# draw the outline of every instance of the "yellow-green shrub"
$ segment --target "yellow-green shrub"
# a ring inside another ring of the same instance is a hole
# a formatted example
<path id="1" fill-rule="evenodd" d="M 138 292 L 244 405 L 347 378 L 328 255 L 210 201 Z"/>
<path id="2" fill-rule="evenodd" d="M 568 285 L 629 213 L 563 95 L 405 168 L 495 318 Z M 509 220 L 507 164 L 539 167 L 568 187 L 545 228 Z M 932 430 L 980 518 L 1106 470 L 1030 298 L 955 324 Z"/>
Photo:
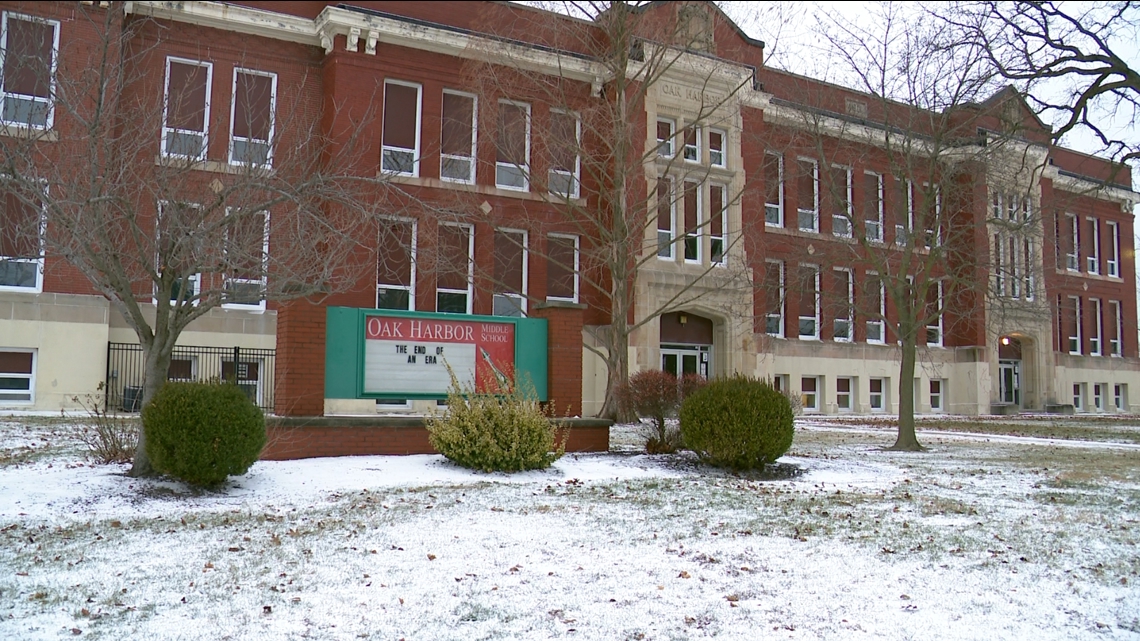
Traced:
<path id="1" fill-rule="evenodd" d="M 142 411 L 143 426 L 146 439 L 146 451 L 154 468 L 160 472 L 198 486 L 215 486 L 231 475 L 242 474 L 257 460 L 266 442 L 265 418 L 261 411 L 237 385 L 224 383 L 166 383 Z"/>
<path id="2" fill-rule="evenodd" d="M 715 380 L 686 398 L 680 410 L 680 426 L 685 446 L 696 452 L 701 459 L 709 464 L 736 469 L 761 468 L 783 455 L 791 447 L 794 431 L 793 411 L 787 398 L 773 387 L 769 381 L 737 375 Z"/>

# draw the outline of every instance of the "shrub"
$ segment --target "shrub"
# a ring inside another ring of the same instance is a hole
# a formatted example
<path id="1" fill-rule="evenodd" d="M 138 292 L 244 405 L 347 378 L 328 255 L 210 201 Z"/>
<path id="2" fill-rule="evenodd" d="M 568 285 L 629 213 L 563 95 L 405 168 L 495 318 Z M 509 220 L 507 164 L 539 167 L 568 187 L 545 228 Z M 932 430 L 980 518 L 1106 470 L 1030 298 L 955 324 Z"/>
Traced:
<path id="1" fill-rule="evenodd" d="M 697 374 L 686 374 L 679 380 L 670 373 L 658 370 L 643 370 L 632 375 L 626 383 L 619 390 L 619 399 L 625 410 L 633 413 L 642 418 L 649 418 L 654 422 L 646 435 L 646 451 L 651 454 L 672 453 L 681 447 L 681 438 L 680 431 L 667 423 L 666 419 L 675 415 L 684 397 L 706 384 L 705 379 Z"/>
<path id="2" fill-rule="evenodd" d="M 430 443 L 437 451 L 461 466 L 486 472 L 498 471 L 509 472 L 546 468 L 565 453 L 565 439 L 556 447 L 556 428 L 543 410 L 531 385 L 520 385 L 502 380 L 498 381 L 499 394 L 478 393 L 461 385 L 452 373 L 446 412 L 428 418 L 427 425 Z"/>
<path id="3" fill-rule="evenodd" d="M 154 469 L 197 486 L 213 486 L 221 483 L 230 475 L 245 473 L 257 459 L 266 442 L 265 420 L 261 411 L 237 385 L 223 383 L 166 383 L 142 411 L 143 425 L 146 438 L 146 450 Z"/>
<path id="4" fill-rule="evenodd" d="M 697 453 L 702 460 L 710 464 L 739 470 L 757 468 L 773 462 L 787 451 L 792 443 L 794 429 L 792 408 L 787 398 L 773 387 L 769 381 L 737 375 L 732 377 L 715 380 L 685 399 L 680 411 L 680 426 L 685 445 Z"/>
<path id="5" fill-rule="evenodd" d="M 132 460 L 138 443 L 139 425 L 137 417 L 104 410 L 104 383 L 100 382 L 96 394 L 87 395 L 83 397 L 75 396 L 72 400 L 80 405 L 88 414 L 88 424 L 82 427 L 79 438 L 87 450 L 88 456 L 93 460 L 100 463 L 126 463 Z"/>

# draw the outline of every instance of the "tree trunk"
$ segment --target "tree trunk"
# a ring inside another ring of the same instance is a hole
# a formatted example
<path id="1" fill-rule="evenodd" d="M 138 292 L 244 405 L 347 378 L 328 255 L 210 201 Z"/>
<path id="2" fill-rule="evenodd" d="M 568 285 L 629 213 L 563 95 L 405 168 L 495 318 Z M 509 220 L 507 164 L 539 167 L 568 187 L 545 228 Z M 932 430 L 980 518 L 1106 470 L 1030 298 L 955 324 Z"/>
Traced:
<path id="1" fill-rule="evenodd" d="M 905 337 L 902 342 L 902 361 L 900 369 L 898 431 L 895 443 L 887 450 L 914 452 L 926 450 L 917 440 L 915 429 L 915 407 L 914 376 L 916 365 L 916 330 L 905 332 Z"/>
<path id="2" fill-rule="evenodd" d="M 609 329 L 610 336 L 606 361 L 607 367 L 607 379 L 605 399 L 599 416 L 618 422 L 630 422 L 633 416 L 621 406 L 619 399 L 619 391 L 621 387 L 628 383 L 629 371 L 628 333 L 624 319 L 619 320 L 615 318 L 615 323 Z"/>
<path id="3" fill-rule="evenodd" d="M 165 384 L 171 360 L 171 349 L 163 349 L 155 345 L 148 348 L 144 344 L 144 381 L 141 408 L 145 409 L 159 390 Z M 146 449 L 146 443 L 145 430 L 140 427 L 138 445 L 133 459 L 133 463 L 128 475 L 132 477 L 141 477 L 154 476 L 158 473 L 151 464 Z"/>

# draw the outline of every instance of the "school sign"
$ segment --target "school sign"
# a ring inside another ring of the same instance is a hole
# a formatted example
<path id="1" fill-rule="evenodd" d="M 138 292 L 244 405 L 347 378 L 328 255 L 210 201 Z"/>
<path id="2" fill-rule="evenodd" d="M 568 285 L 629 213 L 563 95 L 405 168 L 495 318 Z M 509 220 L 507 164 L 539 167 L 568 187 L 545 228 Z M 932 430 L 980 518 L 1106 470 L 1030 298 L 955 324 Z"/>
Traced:
<path id="1" fill-rule="evenodd" d="M 326 398 L 358 399 L 445 399 L 450 383 L 449 368 L 462 385 L 482 391 L 488 382 L 515 373 L 532 382 L 540 400 L 547 400 L 547 321 L 543 319 L 513 318 L 333 307 L 327 309 L 326 350 Z"/>

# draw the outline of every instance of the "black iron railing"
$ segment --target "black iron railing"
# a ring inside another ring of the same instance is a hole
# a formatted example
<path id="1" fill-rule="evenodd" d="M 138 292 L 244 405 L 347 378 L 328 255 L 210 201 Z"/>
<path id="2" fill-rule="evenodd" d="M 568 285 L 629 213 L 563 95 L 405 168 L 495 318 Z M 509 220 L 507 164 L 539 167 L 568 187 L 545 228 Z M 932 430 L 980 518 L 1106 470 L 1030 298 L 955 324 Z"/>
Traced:
<path id="1" fill-rule="evenodd" d="M 171 364 L 167 372 L 167 379 L 173 381 L 206 381 L 218 379 L 236 382 L 257 405 L 267 412 L 272 411 L 274 400 L 274 372 L 275 350 L 232 347 L 176 346 L 173 351 Z M 119 343 L 108 343 L 105 409 L 133 412 L 141 408 L 145 363 L 143 350 L 139 344 Z"/>

